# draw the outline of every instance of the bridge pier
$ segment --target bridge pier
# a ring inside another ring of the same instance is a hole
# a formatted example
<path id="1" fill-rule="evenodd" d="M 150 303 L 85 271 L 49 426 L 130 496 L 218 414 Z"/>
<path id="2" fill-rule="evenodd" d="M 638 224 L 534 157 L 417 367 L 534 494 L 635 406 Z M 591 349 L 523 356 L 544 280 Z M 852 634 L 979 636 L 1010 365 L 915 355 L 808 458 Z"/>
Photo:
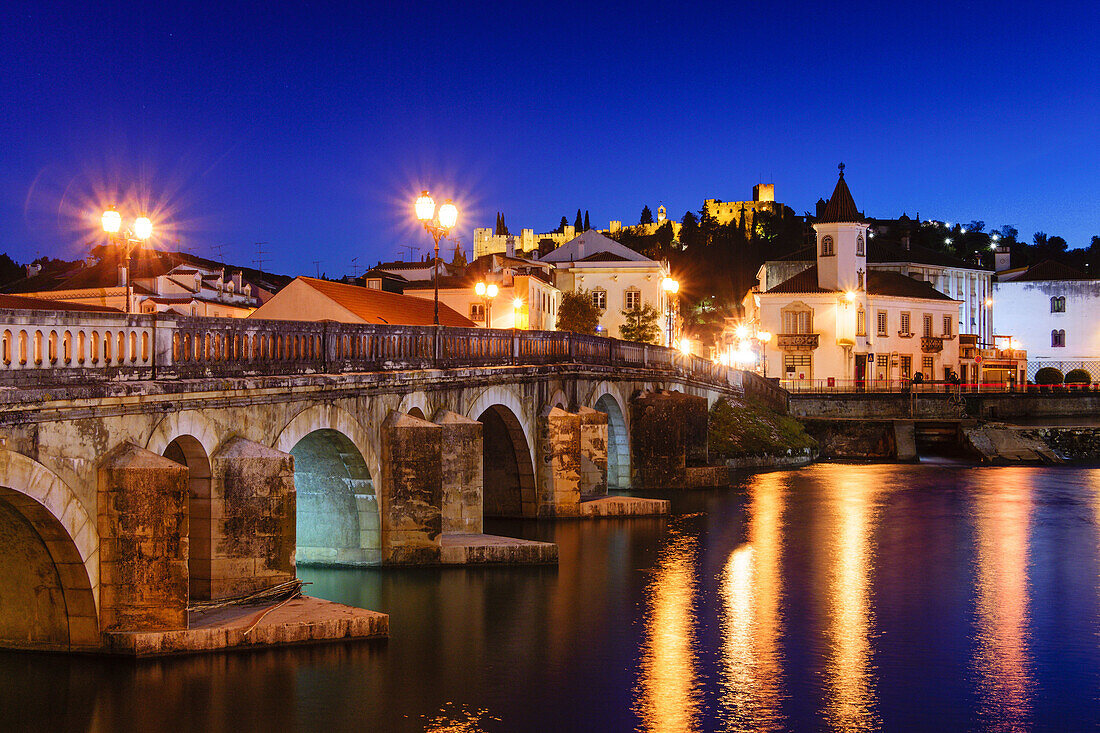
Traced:
<path id="1" fill-rule="evenodd" d="M 607 495 L 608 483 L 608 415 L 604 413 L 588 407 L 580 406 L 577 411 L 580 432 L 579 441 L 580 468 L 579 487 L 581 499 L 588 499 Z"/>
<path id="2" fill-rule="evenodd" d="M 160 631 L 186 629 L 188 597 L 188 516 L 187 509 L 188 469 L 175 462 L 130 443 L 123 443 L 107 454 L 98 468 L 98 527 L 100 538 L 100 629 L 105 632 Z"/>
<path id="3" fill-rule="evenodd" d="M 707 399 L 678 392 L 648 392 L 637 396 L 630 402 L 631 420 L 631 463 L 633 468 L 632 485 L 645 489 L 682 488 L 687 484 L 687 470 L 689 465 L 705 465 L 708 457 L 707 444 L 708 416 Z"/>
<path id="4" fill-rule="evenodd" d="M 537 462 L 538 496 L 537 517 L 571 517 L 579 515 L 580 493 L 580 442 L 580 417 L 557 407 L 546 407 L 538 418 L 538 440 L 539 454 Z"/>
<path id="5" fill-rule="evenodd" d="M 296 509 L 293 458 L 285 453 L 240 437 L 233 437 L 226 442 L 211 459 L 213 478 L 210 505 L 210 575 L 205 597 L 192 592 L 192 597 L 217 599 L 241 595 L 277 585 L 295 577 Z M 192 578 L 193 585 L 200 579 Z"/>
<path id="6" fill-rule="evenodd" d="M 447 533 L 479 534 L 483 532 L 483 446 L 482 423 L 447 410 L 439 410 L 432 421 L 441 428 L 442 532 Z"/>
<path id="7" fill-rule="evenodd" d="M 392 411 L 382 424 L 381 538 L 382 562 L 388 564 L 434 564 L 440 561 L 442 525 L 442 428 L 434 423 L 405 414 Z"/>

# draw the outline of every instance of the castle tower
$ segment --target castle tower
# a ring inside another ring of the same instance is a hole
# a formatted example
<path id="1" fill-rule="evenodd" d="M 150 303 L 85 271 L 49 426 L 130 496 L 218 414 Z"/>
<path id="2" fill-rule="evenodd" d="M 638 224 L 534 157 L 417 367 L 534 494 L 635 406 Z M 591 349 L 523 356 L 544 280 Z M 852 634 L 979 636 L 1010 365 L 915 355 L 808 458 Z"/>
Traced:
<path id="1" fill-rule="evenodd" d="M 866 254 L 867 226 L 856 206 L 843 176 L 844 166 L 842 162 L 839 166 L 839 178 L 833 193 L 814 225 L 817 236 L 817 267 L 818 284 L 822 289 L 845 291 L 864 290 L 867 270 Z"/>
<path id="2" fill-rule="evenodd" d="M 658 208 L 657 213 L 657 221 L 658 225 L 664 222 L 666 218 L 666 210 L 662 203 Z"/>

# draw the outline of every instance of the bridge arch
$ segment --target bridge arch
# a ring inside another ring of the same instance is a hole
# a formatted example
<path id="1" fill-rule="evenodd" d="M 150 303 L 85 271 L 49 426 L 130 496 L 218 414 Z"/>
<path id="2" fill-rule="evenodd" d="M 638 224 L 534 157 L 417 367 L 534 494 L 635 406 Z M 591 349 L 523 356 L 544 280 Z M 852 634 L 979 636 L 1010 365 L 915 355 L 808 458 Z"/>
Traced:
<path id="1" fill-rule="evenodd" d="M 524 413 L 516 395 L 508 390 L 490 387 L 473 403 L 466 415 L 483 423 L 483 499 L 484 515 L 488 517 L 535 517 L 537 508 L 534 469 L 529 431 L 523 418 Z"/>
<path id="2" fill-rule="evenodd" d="M 21 454 L 0 450 L 0 640 L 7 646 L 53 649 L 92 648 L 99 644 L 98 615 L 98 528 L 77 497 L 61 479 L 40 464 Z"/>
<path id="3" fill-rule="evenodd" d="M 155 427 L 146 444 L 146 449 L 162 456 L 171 443 L 182 436 L 190 436 L 196 440 L 208 457 L 213 455 L 221 441 L 219 437 L 221 432 L 213 421 L 197 410 L 187 410 L 177 413 L 169 413 Z"/>
<path id="4" fill-rule="evenodd" d="M 332 405 L 309 407 L 292 419 L 276 440 L 274 448 L 294 456 L 297 499 L 297 560 L 304 564 L 377 564 L 381 559 L 380 505 L 375 483 L 380 474 L 375 450 L 367 432 L 355 418 L 345 411 Z"/>
<path id="5" fill-rule="evenodd" d="M 562 390 L 558 389 L 552 394 L 547 403 L 547 406 L 552 407 L 556 407 L 568 411 L 569 409 L 569 402 L 567 396 Z"/>
<path id="6" fill-rule="evenodd" d="M 399 404 L 397 411 L 401 413 L 405 413 L 421 419 L 431 420 L 435 411 L 431 406 L 427 394 L 421 391 L 416 391 L 403 396 Z"/>
<path id="7" fill-rule="evenodd" d="M 629 436 L 626 418 L 626 409 L 616 389 L 603 392 L 592 404 L 593 408 L 608 415 L 607 464 L 607 484 L 609 489 L 630 489 L 630 478 L 631 474 Z"/>

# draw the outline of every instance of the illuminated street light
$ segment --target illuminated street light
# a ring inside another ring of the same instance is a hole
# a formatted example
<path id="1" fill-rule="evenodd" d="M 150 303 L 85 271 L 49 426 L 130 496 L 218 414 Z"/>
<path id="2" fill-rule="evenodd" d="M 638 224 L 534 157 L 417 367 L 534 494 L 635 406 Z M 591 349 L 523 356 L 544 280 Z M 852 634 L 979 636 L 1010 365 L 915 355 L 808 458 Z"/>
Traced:
<path id="1" fill-rule="evenodd" d="M 759 331 L 755 337 L 761 342 L 762 356 L 762 364 L 763 372 L 762 376 L 766 379 L 766 366 L 767 368 L 766 353 L 767 346 L 772 338 L 772 333 L 768 331 Z"/>
<path id="2" fill-rule="evenodd" d="M 672 347 L 674 342 L 674 306 L 679 303 L 673 296 L 678 292 L 679 284 L 676 280 L 670 277 L 665 277 L 662 281 L 661 287 L 666 294 L 667 339 L 668 346 Z"/>
<path id="3" fill-rule="evenodd" d="M 947 244 L 951 244 L 952 242 L 952 238 L 948 237 L 944 239 L 946 245 Z"/>
<path id="4" fill-rule="evenodd" d="M 513 328 L 519 329 L 519 314 L 524 302 L 521 298 L 517 297 L 513 299 Z"/>
<path id="5" fill-rule="evenodd" d="M 134 223 L 134 233 L 137 238 L 143 241 L 147 240 L 152 236 L 153 226 L 151 220 L 147 217 L 142 216 L 137 218 Z"/>
<path id="6" fill-rule="evenodd" d="M 109 241 L 117 246 L 124 246 L 126 265 L 125 300 L 126 298 L 125 313 L 132 313 L 132 287 L 131 278 L 133 245 L 145 243 L 153 234 L 153 224 L 148 217 L 142 216 L 135 219 L 132 228 L 123 230 L 122 218 L 115 206 L 111 206 L 102 213 L 100 222 L 103 230 L 107 235 Z"/>
<path id="7" fill-rule="evenodd" d="M 735 335 L 738 340 L 744 340 L 748 337 L 749 331 L 747 327 L 743 324 L 739 324 L 735 329 Z"/>
<path id="8" fill-rule="evenodd" d="M 856 295 L 855 291 L 850 290 L 845 293 L 845 300 L 849 303 L 853 303 L 856 299 Z"/>
<path id="9" fill-rule="evenodd" d="M 434 241 L 434 258 L 432 264 L 432 273 L 434 297 L 434 325 L 439 326 L 439 301 L 438 288 L 439 246 L 440 240 L 444 239 L 457 222 L 458 210 L 449 198 L 440 206 L 437 214 L 434 200 L 425 189 L 414 203 L 416 216 L 423 226 L 432 236 Z M 433 223 L 433 216 L 437 217 Z"/>
<path id="10" fill-rule="evenodd" d="M 499 290 L 497 285 L 494 283 L 479 282 L 475 284 L 475 293 L 482 298 L 485 318 L 485 328 L 491 328 L 491 305 L 492 301 L 498 294 Z"/>
<path id="11" fill-rule="evenodd" d="M 121 227 L 121 215 L 113 206 L 102 213 L 101 221 L 103 230 L 109 234 L 117 234 Z"/>

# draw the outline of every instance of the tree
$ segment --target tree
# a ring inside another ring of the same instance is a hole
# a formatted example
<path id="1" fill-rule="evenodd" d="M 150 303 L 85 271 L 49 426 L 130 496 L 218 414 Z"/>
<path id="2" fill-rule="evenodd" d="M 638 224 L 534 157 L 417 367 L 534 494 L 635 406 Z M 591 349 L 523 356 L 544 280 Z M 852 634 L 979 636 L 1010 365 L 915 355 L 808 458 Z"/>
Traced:
<path id="1" fill-rule="evenodd" d="M 554 231 L 557 233 L 563 233 L 565 229 L 568 225 L 568 221 L 567 217 L 563 215 L 561 218 L 558 228 Z"/>
<path id="2" fill-rule="evenodd" d="M 649 303 L 645 303 L 640 307 L 621 311 L 625 320 L 619 329 L 621 338 L 625 340 L 653 344 L 659 344 L 661 340 L 660 315 L 656 308 Z"/>
<path id="3" fill-rule="evenodd" d="M 589 335 L 595 335 L 599 319 L 599 311 L 593 302 L 590 290 L 579 290 L 564 293 L 558 308 L 556 327 L 558 331 L 569 331 Z"/>
<path id="4" fill-rule="evenodd" d="M 584 216 L 583 227 L 586 232 L 591 229 L 588 210 L 586 210 Z"/>
<path id="5" fill-rule="evenodd" d="M 644 205 L 641 214 L 639 223 L 642 225 L 654 223 L 652 211 L 649 209 L 648 205 Z"/>
<path id="6" fill-rule="evenodd" d="M 578 209 L 576 214 L 576 218 L 574 224 L 575 233 L 579 233 L 583 231 L 583 221 L 581 211 L 582 210 Z"/>

